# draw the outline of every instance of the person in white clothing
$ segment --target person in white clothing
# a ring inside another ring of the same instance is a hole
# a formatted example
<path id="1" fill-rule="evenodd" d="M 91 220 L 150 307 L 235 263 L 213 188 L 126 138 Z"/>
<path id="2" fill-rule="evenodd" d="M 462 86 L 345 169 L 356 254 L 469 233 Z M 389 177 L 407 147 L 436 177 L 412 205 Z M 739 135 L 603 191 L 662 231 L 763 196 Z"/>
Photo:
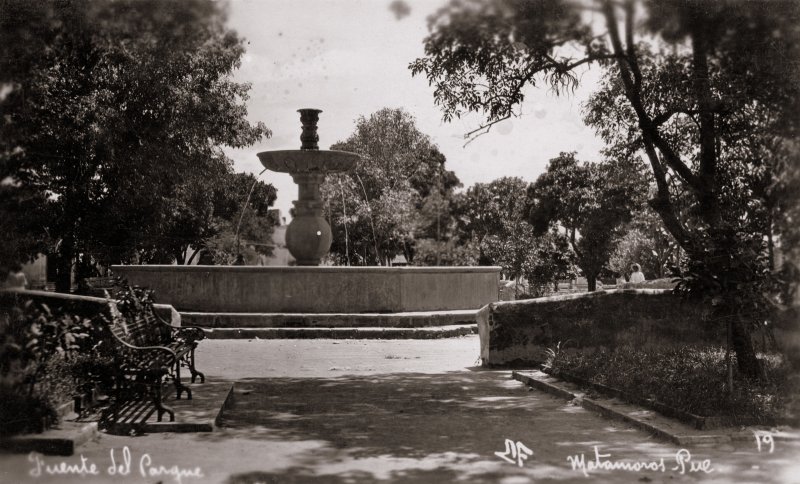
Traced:
<path id="1" fill-rule="evenodd" d="M 641 272 L 641 268 L 639 264 L 633 264 L 631 268 L 632 268 L 632 273 L 628 282 L 635 283 L 645 282 L 645 275 Z"/>

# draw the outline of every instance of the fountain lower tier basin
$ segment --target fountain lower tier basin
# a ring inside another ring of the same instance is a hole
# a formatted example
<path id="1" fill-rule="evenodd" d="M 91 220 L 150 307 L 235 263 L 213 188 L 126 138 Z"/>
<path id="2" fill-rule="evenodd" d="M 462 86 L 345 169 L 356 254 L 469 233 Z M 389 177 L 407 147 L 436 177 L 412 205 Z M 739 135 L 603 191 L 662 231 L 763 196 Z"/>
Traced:
<path id="1" fill-rule="evenodd" d="M 112 266 L 113 274 L 126 278 L 130 284 L 154 289 L 157 302 L 171 305 L 180 311 L 235 313 L 390 313 L 478 309 L 499 299 L 498 286 L 501 268 L 496 267 L 332 267 L 212 266 L 141 265 Z"/>

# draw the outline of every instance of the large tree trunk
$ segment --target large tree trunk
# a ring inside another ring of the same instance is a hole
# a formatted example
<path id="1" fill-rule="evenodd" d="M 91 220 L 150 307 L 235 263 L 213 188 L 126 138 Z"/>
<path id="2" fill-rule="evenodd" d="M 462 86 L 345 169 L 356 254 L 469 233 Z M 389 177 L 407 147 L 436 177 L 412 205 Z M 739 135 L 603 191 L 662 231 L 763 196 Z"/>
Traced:
<path id="1" fill-rule="evenodd" d="M 592 275 L 587 274 L 586 279 L 587 277 L 587 289 L 590 293 L 596 290 L 596 286 L 597 276 L 596 274 L 590 274 Z"/>
<path id="2" fill-rule="evenodd" d="M 178 265 L 183 265 L 185 264 L 186 252 L 186 248 L 184 247 L 176 247 L 174 250 L 173 256 L 175 260 L 175 264 Z"/>
<path id="3" fill-rule="evenodd" d="M 60 246 L 56 259 L 55 291 L 62 293 L 71 293 L 72 272 L 74 253 L 74 245 L 72 239 L 64 238 Z"/>
<path id="4" fill-rule="evenodd" d="M 760 362 L 757 358 L 751 336 L 751 327 L 741 316 L 735 315 L 732 319 L 732 344 L 737 360 L 738 371 L 744 376 L 749 378 L 758 379 L 762 377 L 762 370 Z"/>
<path id="5" fill-rule="evenodd" d="M 77 257 L 75 267 L 75 277 L 76 289 L 79 294 L 88 295 L 89 293 L 89 288 L 86 282 L 87 279 L 96 276 L 91 257 L 88 254 L 84 253 Z"/>
<path id="6" fill-rule="evenodd" d="M 631 38 L 628 39 L 628 49 L 623 48 L 617 25 L 613 3 L 606 2 L 603 8 L 614 52 L 618 56 L 617 61 L 626 95 L 639 121 L 645 150 L 652 167 L 659 193 L 649 204 L 660 215 L 666 227 L 692 259 L 702 258 L 705 247 L 696 246 L 680 221 L 668 190 L 665 166 L 661 164 L 662 160 L 678 174 L 686 188 L 691 189 L 697 198 L 702 217 L 713 233 L 720 225 L 720 211 L 717 182 L 718 153 L 716 148 L 717 134 L 713 95 L 710 87 L 708 57 L 711 48 L 701 12 L 702 6 L 694 6 L 698 10 L 690 27 L 694 66 L 691 87 L 698 106 L 699 132 L 699 166 L 696 173 L 680 159 L 679 155 L 659 131 L 659 124 L 645 111 L 641 93 L 641 75 Z M 732 313 L 733 345 L 740 371 L 746 376 L 759 377 L 761 373 L 750 336 L 749 326 Z M 631 6 L 627 11 L 630 33 L 634 11 Z M 712 244 L 720 239 L 711 236 Z M 655 149 L 662 153 L 661 160 Z"/>

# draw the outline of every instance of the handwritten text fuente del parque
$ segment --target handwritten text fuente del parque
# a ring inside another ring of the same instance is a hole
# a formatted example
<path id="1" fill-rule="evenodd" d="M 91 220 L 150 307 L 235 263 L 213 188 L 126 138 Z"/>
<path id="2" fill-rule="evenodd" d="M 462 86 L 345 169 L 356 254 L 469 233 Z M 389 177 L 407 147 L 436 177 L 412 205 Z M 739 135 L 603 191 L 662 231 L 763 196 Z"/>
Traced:
<path id="1" fill-rule="evenodd" d="M 147 453 L 142 454 L 138 459 L 134 459 L 129 448 L 125 446 L 121 451 L 111 448 L 109 452 L 110 462 L 100 465 L 81 454 L 77 463 L 69 463 L 62 461 L 55 463 L 47 462 L 41 454 L 33 452 L 27 457 L 33 466 L 29 471 L 30 477 L 36 477 L 62 475 L 78 475 L 83 477 L 95 475 L 100 475 L 124 477 L 131 476 L 146 478 L 159 477 L 172 477 L 177 484 L 183 484 L 183 478 L 200 478 L 204 477 L 201 467 L 187 468 L 182 468 L 176 465 L 165 465 L 154 462 L 153 458 Z"/>

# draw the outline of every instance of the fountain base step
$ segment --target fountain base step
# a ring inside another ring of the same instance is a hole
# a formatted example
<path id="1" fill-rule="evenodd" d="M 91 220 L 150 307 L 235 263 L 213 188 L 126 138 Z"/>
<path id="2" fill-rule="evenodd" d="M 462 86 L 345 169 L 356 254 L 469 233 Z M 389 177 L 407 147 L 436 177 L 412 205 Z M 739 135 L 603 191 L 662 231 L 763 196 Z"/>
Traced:
<path id="1" fill-rule="evenodd" d="M 478 310 L 452 310 L 446 311 L 387 313 L 240 313 L 180 312 L 182 324 L 200 326 L 204 328 L 417 328 L 475 324 Z"/>
<path id="2" fill-rule="evenodd" d="M 282 327 L 266 328 L 213 328 L 205 330 L 207 338 L 214 339 L 434 339 L 456 337 L 477 334 L 477 324 L 464 324 L 433 327 L 402 328 L 382 327 L 347 327 L 325 328 L 321 327 L 303 328 L 286 328 Z"/>

